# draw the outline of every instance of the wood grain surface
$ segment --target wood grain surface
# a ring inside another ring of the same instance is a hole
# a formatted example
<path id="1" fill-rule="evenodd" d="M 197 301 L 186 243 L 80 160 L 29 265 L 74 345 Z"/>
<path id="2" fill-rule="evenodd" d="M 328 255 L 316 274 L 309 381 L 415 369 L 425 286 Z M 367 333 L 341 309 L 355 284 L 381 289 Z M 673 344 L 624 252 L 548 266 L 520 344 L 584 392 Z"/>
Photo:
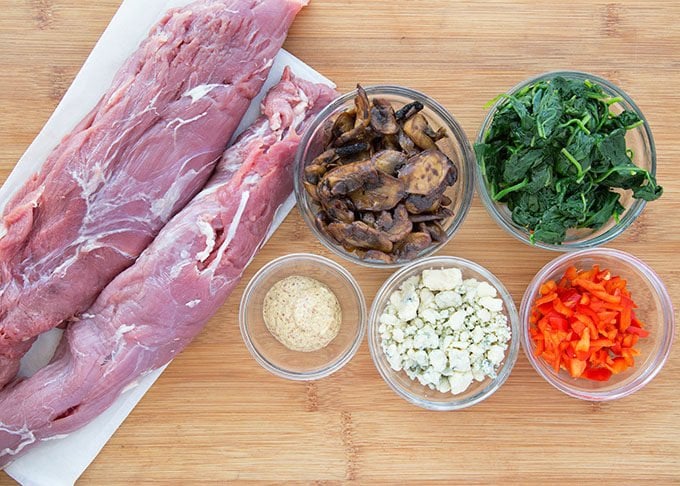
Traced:
<path id="1" fill-rule="evenodd" d="M 398 398 L 381 379 L 371 361 L 365 342 L 345 369 L 326 379 L 310 384 L 288 382 L 269 375 L 249 356 L 238 331 L 237 314 L 240 295 L 253 273 L 272 258 L 297 250 L 332 256 L 314 239 L 295 210 L 250 266 L 238 288 L 198 338 L 170 366 L 80 479 L 82 484 L 160 483 L 291 480 L 331 484 L 348 480 L 383 483 L 425 480 L 464 484 L 514 482 L 680 483 L 680 349 L 675 346 L 665 367 L 653 382 L 630 398 L 597 405 L 567 397 L 539 378 L 521 353 L 510 379 L 493 397 L 467 410 L 448 413 L 425 412 Z M 284 47 L 335 82 L 343 92 L 357 84 L 391 83 L 409 86 L 433 95 L 457 117 L 471 139 L 478 133 L 487 100 L 531 75 L 560 68 L 586 70 L 607 78 L 628 91 L 646 115 L 656 138 L 659 180 L 667 192 L 648 207 L 636 223 L 610 246 L 634 253 L 653 267 L 665 281 L 676 306 L 680 306 L 680 90 L 680 3 L 676 1 L 592 1 L 314 0 L 297 18 Z M 0 16 L 0 180 L 4 180 L 53 110 L 117 8 L 120 0 L 3 0 Z M 506 284 L 517 303 L 534 273 L 557 254 L 524 246 L 495 225 L 476 198 L 461 231 L 439 254 L 463 256 L 486 266 Z M 360 282 L 369 303 L 389 272 L 345 264 Z M 0 485 L 13 483 L 1 474 Z"/>

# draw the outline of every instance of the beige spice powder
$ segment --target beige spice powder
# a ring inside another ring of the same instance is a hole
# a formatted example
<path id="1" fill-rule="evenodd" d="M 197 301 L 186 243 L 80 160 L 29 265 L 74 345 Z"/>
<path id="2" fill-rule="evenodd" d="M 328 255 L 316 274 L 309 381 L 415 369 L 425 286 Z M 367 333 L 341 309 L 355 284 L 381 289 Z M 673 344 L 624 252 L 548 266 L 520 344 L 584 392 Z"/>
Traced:
<path id="1" fill-rule="evenodd" d="M 309 352 L 324 348 L 338 335 L 342 318 L 341 308 L 336 296 L 329 287 L 317 280 L 309 277 L 293 275 L 276 282 L 265 295 L 263 309 L 263 316 L 266 327 L 276 339 L 289 349 L 296 351 Z"/>

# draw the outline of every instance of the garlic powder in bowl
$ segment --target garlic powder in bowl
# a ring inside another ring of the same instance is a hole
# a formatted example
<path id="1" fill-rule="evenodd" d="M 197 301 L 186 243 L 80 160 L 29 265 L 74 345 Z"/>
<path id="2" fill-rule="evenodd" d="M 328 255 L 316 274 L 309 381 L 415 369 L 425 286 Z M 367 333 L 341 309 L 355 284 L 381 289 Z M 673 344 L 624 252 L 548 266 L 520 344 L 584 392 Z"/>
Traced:
<path id="1" fill-rule="evenodd" d="M 292 275 L 275 283 L 264 297 L 263 316 L 265 324 L 274 337 L 285 346 L 293 351 L 310 352 L 325 348 L 338 334 L 342 318 L 341 308 L 336 296 L 329 287 L 315 279 L 308 277 L 296 275 Z"/>
<path id="2" fill-rule="evenodd" d="M 253 276 L 243 293 L 239 311 L 240 330 L 246 347 L 256 361 L 266 370 L 279 377 L 294 380 L 313 380 L 323 378 L 337 371 L 350 361 L 360 346 L 366 326 L 366 310 L 364 297 L 356 281 L 347 270 L 332 260 L 313 254 L 297 253 L 283 256 L 267 263 Z"/>

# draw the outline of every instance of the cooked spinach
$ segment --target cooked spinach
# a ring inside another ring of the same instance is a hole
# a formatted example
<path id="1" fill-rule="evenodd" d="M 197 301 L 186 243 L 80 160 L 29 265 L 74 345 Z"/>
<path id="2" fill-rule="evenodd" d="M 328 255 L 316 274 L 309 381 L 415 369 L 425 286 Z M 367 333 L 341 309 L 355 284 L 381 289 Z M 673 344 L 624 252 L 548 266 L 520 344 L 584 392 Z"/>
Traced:
<path id="1" fill-rule="evenodd" d="M 631 190 L 634 198 L 651 201 L 660 197 L 663 191 L 651 174 L 633 163 L 633 154 L 626 146 L 626 132 L 644 123 L 635 112 L 625 110 L 617 115 L 609 107 L 621 101 L 606 94 L 600 85 L 589 81 L 556 77 L 531 84 L 512 95 L 504 94 L 492 101 L 503 99 L 482 142 L 474 145 L 479 165 L 494 201 L 505 203 L 512 212 L 512 221 L 530 231 L 532 241 L 559 244 L 564 241 L 568 228 L 599 228 L 612 219 L 617 220 L 624 210 L 617 189 Z"/>

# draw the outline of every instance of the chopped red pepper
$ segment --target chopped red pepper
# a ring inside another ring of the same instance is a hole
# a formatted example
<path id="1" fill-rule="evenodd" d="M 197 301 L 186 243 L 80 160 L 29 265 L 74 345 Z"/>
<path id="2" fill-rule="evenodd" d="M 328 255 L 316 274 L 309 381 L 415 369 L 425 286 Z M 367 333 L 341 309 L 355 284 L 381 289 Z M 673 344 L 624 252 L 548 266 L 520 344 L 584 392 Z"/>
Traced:
<path id="1" fill-rule="evenodd" d="M 563 304 L 559 298 L 556 299 L 552 301 L 555 311 L 567 317 L 571 317 L 573 314 L 573 310 Z"/>
<path id="2" fill-rule="evenodd" d="M 547 294 L 546 296 L 536 300 L 535 305 L 540 305 L 545 304 L 551 302 L 557 298 L 557 294 L 553 292 L 554 293 Z"/>
<path id="3" fill-rule="evenodd" d="M 611 377 L 613 372 L 608 369 L 604 368 L 587 368 L 581 376 L 584 378 L 596 381 L 608 381 Z"/>
<path id="4" fill-rule="evenodd" d="M 636 326 L 630 326 L 627 328 L 627 332 L 641 337 L 646 337 L 649 335 L 649 331 L 646 330 Z"/>
<path id="5" fill-rule="evenodd" d="M 539 292 L 543 295 L 551 294 L 556 288 L 556 283 L 552 280 L 550 280 L 541 285 Z"/>
<path id="6" fill-rule="evenodd" d="M 577 377 L 582 375 L 585 370 L 586 370 L 587 364 L 585 361 L 576 358 L 568 359 L 568 369 L 570 374 Z"/>
<path id="7" fill-rule="evenodd" d="M 639 339 L 647 337 L 650 333 L 637 318 L 633 309 L 637 307 L 632 298 L 625 279 L 619 276 L 613 276 L 608 269 L 601 270 L 597 264 L 590 269 L 584 271 L 570 266 L 560 280 L 548 280 L 539 287 L 540 297 L 535 300 L 530 319 L 530 333 L 535 345 L 534 354 L 543 359 L 557 372 L 561 369 L 568 371 L 572 377 L 580 377 L 596 381 L 607 381 L 614 375 L 634 366 L 634 357 L 640 354 L 635 347 Z"/>

